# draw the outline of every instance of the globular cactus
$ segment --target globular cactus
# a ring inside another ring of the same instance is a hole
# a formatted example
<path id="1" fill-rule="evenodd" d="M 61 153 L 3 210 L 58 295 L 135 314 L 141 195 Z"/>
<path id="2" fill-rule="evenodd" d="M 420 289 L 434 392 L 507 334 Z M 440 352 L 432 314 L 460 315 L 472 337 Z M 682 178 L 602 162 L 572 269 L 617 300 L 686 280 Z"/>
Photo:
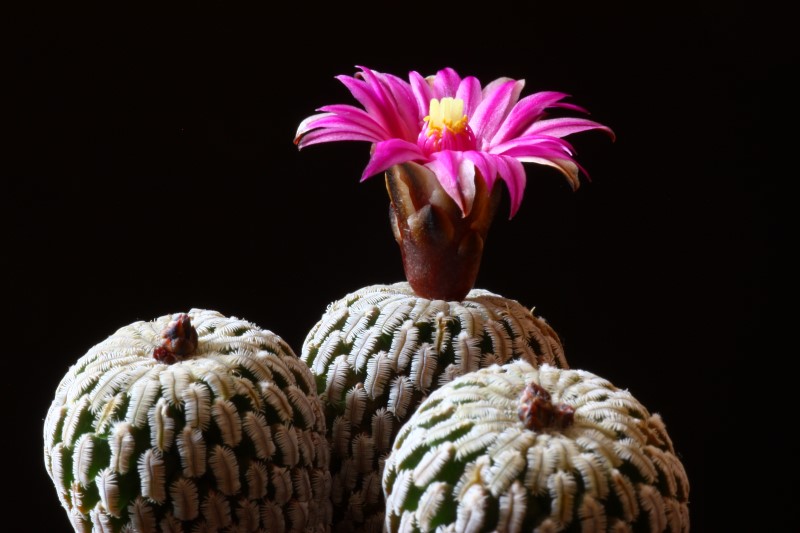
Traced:
<path id="1" fill-rule="evenodd" d="M 243 320 L 225 317 L 215 311 L 194 309 L 187 314 L 166 315 L 151 322 L 140 321 L 122 328 L 92 348 L 70 368 L 58 387 L 44 424 L 44 463 L 76 532 L 131 532 L 304 531 L 325 532 L 331 519 L 329 458 L 324 419 L 313 376 L 305 365 L 279 336 Z"/>
<path id="2" fill-rule="evenodd" d="M 334 507 L 334 530 L 380 532 L 383 526 L 384 502 L 380 487 L 382 464 L 401 425 L 430 392 L 459 375 L 516 358 L 524 359 L 535 365 L 542 363 L 567 366 L 558 336 L 546 322 L 516 301 L 474 288 L 463 301 L 431 300 L 416 296 L 407 282 L 388 285 L 373 285 L 358 290 L 333 303 L 307 335 L 300 356 L 310 367 L 318 382 L 318 391 L 324 407 L 331 450 L 332 496 Z"/>
<path id="3" fill-rule="evenodd" d="M 557 369 L 546 364 L 536 368 L 524 361 L 490 367 L 460 377 L 429 395 L 399 432 L 385 466 L 382 485 L 386 495 L 386 531 L 391 532 L 469 532 L 488 531 L 513 532 L 688 532 L 688 479 L 659 415 L 651 413 L 629 393 L 586 371 Z"/>

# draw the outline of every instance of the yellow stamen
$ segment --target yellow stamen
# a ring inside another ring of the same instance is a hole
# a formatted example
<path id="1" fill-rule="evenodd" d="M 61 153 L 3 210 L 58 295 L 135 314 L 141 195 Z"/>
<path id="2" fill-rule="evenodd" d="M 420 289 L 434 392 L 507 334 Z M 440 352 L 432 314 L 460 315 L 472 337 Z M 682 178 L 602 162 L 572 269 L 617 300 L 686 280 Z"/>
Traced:
<path id="1" fill-rule="evenodd" d="M 440 136 L 446 129 L 455 134 L 463 132 L 467 126 L 468 118 L 463 112 L 464 106 L 464 100 L 457 98 L 445 97 L 440 100 L 433 98 L 430 103 L 429 115 L 424 117 L 424 121 L 428 122 L 428 136 L 438 133 Z"/>

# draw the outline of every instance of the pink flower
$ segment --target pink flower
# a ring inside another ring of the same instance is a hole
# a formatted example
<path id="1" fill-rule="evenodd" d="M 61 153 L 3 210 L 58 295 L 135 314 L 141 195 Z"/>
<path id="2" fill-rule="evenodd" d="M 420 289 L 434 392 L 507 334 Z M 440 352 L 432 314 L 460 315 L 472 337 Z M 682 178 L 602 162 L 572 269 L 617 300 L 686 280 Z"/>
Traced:
<path id="1" fill-rule="evenodd" d="M 569 95 L 550 91 L 538 92 L 520 99 L 525 80 L 499 78 L 482 87 L 475 77 L 462 78 L 450 67 L 426 78 L 412 71 L 407 82 L 395 76 L 359 67 L 362 71 L 353 76 L 337 76 L 363 108 L 342 104 L 321 107 L 299 125 L 294 143 L 300 148 L 319 143 L 338 141 L 366 141 L 374 144 L 370 159 L 362 175 L 362 181 L 397 164 L 411 161 L 424 165 L 434 173 L 445 191 L 456 202 L 464 216 L 469 214 L 474 201 L 476 173 L 483 178 L 490 193 L 498 178 L 504 181 L 510 194 L 511 218 L 516 213 L 522 200 L 526 179 L 523 163 L 535 163 L 552 166 L 562 173 L 575 190 L 579 185 L 579 172 L 587 173 L 575 160 L 573 148 L 563 137 L 575 133 L 596 129 L 604 131 L 614 138 L 612 130 L 602 124 L 583 118 L 565 117 L 547 118 L 547 109 L 558 108 L 587 113 L 582 107 L 562 101 Z"/>

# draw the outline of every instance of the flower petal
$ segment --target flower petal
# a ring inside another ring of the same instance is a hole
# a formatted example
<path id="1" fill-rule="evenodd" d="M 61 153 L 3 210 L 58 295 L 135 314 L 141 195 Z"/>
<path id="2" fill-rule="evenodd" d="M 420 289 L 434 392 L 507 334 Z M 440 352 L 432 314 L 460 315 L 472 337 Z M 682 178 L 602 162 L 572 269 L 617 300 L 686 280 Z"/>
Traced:
<path id="1" fill-rule="evenodd" d="M 469 215 L 473 206 L 476 193 L 475 176 L 475 165 L 470 161 L 462 158 L 459 164 L 458 176 L 459 178 L 459 187 L 464 198 L 465 208 L 462 208 L 463 217 Z"/>
<path id="2" fill-rule="evenodd" d="M 572 134 L 595 129 L 598 129 L 609 134 L 614 141 L 615 135 L 611 129 L 597 122 L 580 118 L 565 117 L 542 120 L 532 123 L 523 133 L 523 135 L 535 134 L 538 135 L 546 135 L 556 137 L 563 137 Z"/>
<path id="3" fill-rule="evenodd" d="M 319 110 L 328 113 L 332 113 L 338 116 L 349 120 L 373 131 L 381 139 L 386 139 L 390 138 L 389 133 L 370 115 L 360 108 L 348 105 L 330 105 L 319 108 Z"/>
<path id="4" fill-rule="evenodd" d="M 363 80 L 348 76 L 337 76 L 337 78 L 363 106 L 367 113 L 393 137 L 402 137 L 403 131 L 398 115 L 396 107 L 391 99 L 387 99 L 379 84 L 377 88 Z"/>
<path id="5" fill-rule="evenodd" d="M 367 113 L 374 117 L 382 126 L 388 130 L 382 116 L 382 110 L 376 97 L 371 88 L 365 81 L 346 75 L 335 76 L 351 93 L 354 98 L 363 106 Z"/>
<path id="6" fill-rule="evenodd" d="M 550 138 L 541 138 L 541 143 L 523 142 L 519 139 L 503 144 L 507 148 L 502 151 L 502 157 L 512 157 L 522 162 L 530 162 L 550 166 L 560 171 L 567 179 L 573 190 L 579 188 L 579 173 L 583 172 L 589 180 L 589 175 L 571 156 L 571 148 L 564 139 Z"/>
<path id="7" fill-rule="evenodd" d="M 491 141 L 492 145 L 498 144 L 516 136 L 521 135 L 526 128 L 537 121 L 543 116 L 545 109 L 552 106 L 562 99 L 569 96 L 565 93 L 550 91 L 541 91 L 521 99 L 510 111 L 508 115 Z"/>
<path id="8" fill-rule="evenodd" d="M 539 155 L 547 153 L 555 153 L 558 157 L 567 156 L 572 156 L 573 152 L 571 144 L 566 140 L 556 137 L 541 135 L 527 135 L 525 136 L 516 138 L 491 148 L 488 152 L 497 155 L 506 155 L 517 157 L 524 155 Z"/>
<path id="9" fill-rule="evenodd" d="M 573 191 L 578 189 L 580 184 L 579 177 L 579 173 L 583 172 L 587 179 L 590 179 L 588 173 L 578 164 L 572 159 L 565 158 L 561 159 L 557 158 L 549 158 L 530 156 L 516 158 L 521 162 L 534 163 L 552 167 L 556 169 L 564 175 Z"/>
<path id="10" fill-rule="evenodd" d="M 373 71 L 365 67 L 358 66 L 362 71 L 360 75 L 371 89 L 375 99 L 382 112 L 382 117 L 387 123 L 387 129 L 391 136 L 408 140 L 415 138 L 416 134 L 411 134 L 412 128 L 416 129 L 416 120 L 413 118 L 410 125 L 405 120 L 409 110 L 402 110 L 399 104 L 408 105 L 407 101 L 398 102 L 394 96 L 395 92 L 402 93 L 403 89 L 397 86 L 398 78 L 389 78 L 382 74 Z M 414 116 L 416 111 L 414 107 L 413 112 Z"/>
<path id="11" fill-rule="evenodd" d="M 433 80 L 433 88 L 434 98 L 441 99 L 445 97 L 455 97 L 461 81 L 461 79 L 454 69 L 448 67 L 438 71 Z"/>
<path id="12" fill-rule="evenodd" d="M 409 73 L 410 84 L 418 106 L 420 120 L 428 114 L 431 99 L 433 98 L 433 91 L 427 79 L 423 77 L 416 71 L 413 71 Z"/>
<path id="13" fill-rule="evenodd" d="M 301 149 L 312 145 L 330 142 L 347 141 L 360 141 L 375 142 L 372 136 L 356 132 L 326 129 L 315 130 L 303 135 L 296 144 Z"/>
<path id="14" fill-rule="evenodd" d="M 456 92 L 456 98 L 460 98 L 464 103 L 464 114 L 469 117 L 471 116 L 478 106 L 481 100 L 481 89 L 479 80 L 471 75 L 462 80 Z"/>
<path id="15" fill-rule="evenodd" d="M 459 162 L 455 156 L 455 152 L 448 150 L 449 151 L 438 152 L 431 154 L 432 160 L 425 165 L 435 173 L 439 182 L 445 190 L 463 210 L 463 203 L 460 192 L 458 188 L 458 170 Z"/>
<path id="16" fill-rule="evenodd" d="M 312 115 L 303 120 L 298 127 L 295 135 L 294 142 L 296 145 L 300 142 L 303 135 L 314 129 L 313 123 L 319 120 L 333 115 L 333 113 L 326 112 Z"/>
<path id="17" fill-rule="evenodd" d="M 408 129 L 408 133 L 411 138 L 415 137 L 419 131 L 421 121 L 424 115 L 420 115 L 420 113 L 415 96 L 409 83 L 395 76 L 388 74 L 384 74 L 383 76 L 392 95 L 396 103 L 397 109 Z"/>
<path id="18" fill-rule="evenodd" d="M 470 119 L 469 124 L 476 137 L 480 149 L 486 148 L 504 120 L 511 108 L 515 104 L 524 81 L 509 80 L 498 84 L 494 82 L 483 91 L 483 98 Z"/>
<path id="19" fill-rule="evenodd" d="M 416 144 L 400 139 L 389 139 L 375 144 L 368 164 L 362 174 L 361 181 L 365 180 L 369 177 L 384 171 L 395 164 L 411 161 L 424 161 L 425 157 Z"/>
<path id="20" fill-rule="evenodd" d="M 388 135 L 374 120 L 361 110 L 352 107 L 353 111 L 357 111 L 362 114 L 352 113 L 344 115 L 328 112 L 310 117 L 301 123 L 295 138 L 295 143 L 301 148 L 308 145 L 309 132 L 313 130 L 326 130 L 326 133 L 351 133 L 357 135 L 359 140 L 367 140 L 371 142 L 376 142 L 387 139 Z M 315 137 L 319 140 L 319 134 Z"/>
<path id="21" fill-rule="evenodd" d="M 474 151 L 463 151 L 463 157 L 473 163 L 486 183 L 488 192 L 492 191 L 496 179 L 497 171 L 497 167 L 495 161 L 497 157 L 484 152 Z"/>
<path id="22" fill-rule="evenodd" d="M 510 200 L 510 212 L 509 219 L 511 219 L 517 212 L 521 204 L 526 183 L 526 176 L 524 168 L 521 162 L 511 157 L 504 156 L 496 157 L 496 162 L 499 176 L 505 182 L 509 192 Z"/>
<path id="23" fill-rule="evenodd" d="M 445 191 L 456 203 L 462 211 L 463 216 L 467 216 L 471 210 L 475 198 L 474 166 L 471 161 L 462 158 L 462 152 L 446 150 L 432 154 L 432 159 L 425 166 L 432 170 Z"/>
<path id="24" fill-rule="evenodd" d="M 338 141 L 363 141 L 376 142 L 384 139 L 381 132 L 376 132 L 377 125 L 373 128 L 363 124 L 359 121 L 352 121 L 329 112 L 312 115 L 300 123 L 294 141 L 299 149 L 315 144 Z"/>
<path id="25" fill-rule="evenodd" d="M 588 114 L 587 110 L 581 106 L 574 104 L 566 102 L 559 102 L 554 104 L 553 103 L 553 107 L 561 108 L 579 112 L 586 114 Z"/>
<path id="26" fill-rule="evenodd" d="M 521 92 L 525 85 L 525 80 L 517 80 L 507 77 L 501 77 L 491 82 L 484 87 L 482 91 L 482 99 L 488 98 L 497 90 L 504 86 L 507 82 L 512 81 L 515 83 L 514 91 L 509 102 L 509 109 L 515 105 L 519 99 Z"/>

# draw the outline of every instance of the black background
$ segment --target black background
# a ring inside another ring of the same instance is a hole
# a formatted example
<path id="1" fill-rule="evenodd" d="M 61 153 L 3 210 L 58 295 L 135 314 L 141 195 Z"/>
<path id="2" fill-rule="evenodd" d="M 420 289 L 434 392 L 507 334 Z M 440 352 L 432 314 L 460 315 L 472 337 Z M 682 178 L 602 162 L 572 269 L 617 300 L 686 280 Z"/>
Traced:
<path id="1" fill-rule="evenodd" d="M 6 442 L 14 451 L 10 501 L 33 531 L 68 531 L 69 525 L 43 467 L 41 425 L 60 378 L 82 354 L 123 325 L 197 307 L 244 318 L 283 336 L 299 354 L 304 336 L 332 301 L 365 285 L 403 280 L 400 256 L 388 225 L 388 202 L 382 176 L 358 183 L 370 149 L 366 143 L 338 143 L 297 150 L 292 142 L 298 123 L 322 104 L 355 103 L 334 75 L 355 73 L 357 64 L 404 77 L 413 69 L 427 76 L 446 66 L 486 82 L 501 76 L 526 79 L 525 95 L 540 90 L 562 90 L 618 134 L 615 144 L 598 131 L 569 137 L 592 178 L 573 193 L 556 171 L 528 164 L 526 194 L 518 215 L 509 221 L 507 195 L 492 228 L 477 285 L 535 308 L 560 333 L 570 365 L 602 375 L 662 415 L 690 478 L 692 531 L 789 530 L 790 488 L 769 478 L 793 479 L 787 419 L 791 358 L 780 339 L 789 318 L 775 311 L 785 287 L 781 277 L 785 183 L 794 175 L 787 137 L 778 128 L 795 104 L 797 55 L 788 17 L 756 17 L 739 3 L 695 3 L 690 9 L 587 7 L 572 3 L 488 4 L 482 7 L 394 4 L 319 8 L 299 2 L 279 10 L 187 7 L 175 17 L 161 11 L 29 13 L 18 22 L 6 79 L 10 170 L 4 174 L 4 264 L 11 323 L 7 355 Z"/>

